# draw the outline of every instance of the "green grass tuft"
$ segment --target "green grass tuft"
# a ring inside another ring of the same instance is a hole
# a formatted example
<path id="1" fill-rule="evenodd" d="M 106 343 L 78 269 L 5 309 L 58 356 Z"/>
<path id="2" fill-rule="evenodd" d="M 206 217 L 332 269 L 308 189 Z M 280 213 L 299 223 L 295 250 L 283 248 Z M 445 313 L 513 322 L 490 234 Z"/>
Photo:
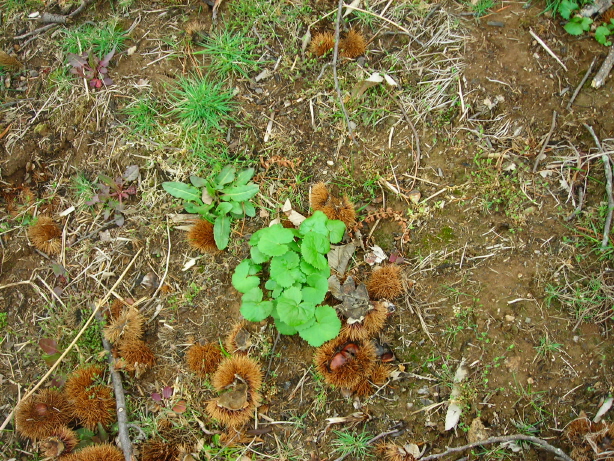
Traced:
<path id="1" fill-rule="evenodd" d="M 158 125 L 156 117 L 161 116 L 157 109 L 155 101 L 149 98 L 144 99 L 139 99 L 127 106 L 122 112 L 128 116 L 127 124 L 137 133 L 145 135 L 148 135 L 154 132 Z"/>
<path id="2" fill-rule="evenodd" d="M 79 54 L 90 51 L 95 55 L 101 58 L 115 48 L 117 53 L 125 48 L 125 42 L 128 38 L 120 27 L 113 21 L 95 26 L 86 24 L 74 29 L 66 29 L 61 43 L 63 49 L 66 54 L 70 53 Z"/>
<path id="3" fill-rule="evenodd" d="M 180 121 L 184 128 L 197 130 L 201 135 L 212 129 L 222 130 L 222 122 L 233 120 L 230 114 L 235 105 L 231 102 L 233 95 L 231 91 L 224 90 L 222 84 L 214 82 L 205 77 L 194 76 L 190 78 L 180 78 L 176 88 L 171 90 L 170 97 L 173 106 L 171 113 Z"/>
<path id="4" fill-rule="evenodd" d="M 253 51 L 257 46 L 257 42 L 252 38 L 248 37 L 237 31 L 224 30 L 224 31 L 216 35 L 210 37 L 202 44 L 203 50 L 193 53 L 207 55 L 210 60 L 210 70 L 221 78 L 225 78 L 231 76 L 239 76 L 248 77 L 249 73 L 259 69 L 261 62 L 257 61 Z"/>

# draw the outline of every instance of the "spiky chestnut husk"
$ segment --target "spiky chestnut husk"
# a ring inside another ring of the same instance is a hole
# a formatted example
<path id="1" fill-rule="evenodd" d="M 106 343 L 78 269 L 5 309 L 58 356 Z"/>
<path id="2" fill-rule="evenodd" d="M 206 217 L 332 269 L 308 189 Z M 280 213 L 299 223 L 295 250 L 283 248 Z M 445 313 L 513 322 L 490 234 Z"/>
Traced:
<path id="1" fill-rule="evenodd" d="M 313 211 L 322 211 L 329 219 L 340 220 L 346 224 L 346 227 L 350 228 L 354 226 L 356 222 L 356 214 L 354 205 L 347 196 L 337 197 L 331 194 L 324 183 L 318 183 L 312 187 L 310 194 L 310 206 Z"/>
<path id="2" fill-rule="evenodd" d="M 377 451 L 382 453 L 384 461 L 416 461 L 416 458 L 411 454 L 407 452 L 404 448 L 397 445 L 393 443 L 383 443 L 377 446 Z"/>
<path id="3" fill-rule="evenodd" d="M 263 375 L 259 364 L 249 357 L 240 355 L 235 355 L 229 358 L 224 359 L 213 376 L 211 381 L 216 390 L 222 391 L 234 383 L 239 382 L 244 382 L 247 386 L 247 396 L 246 405 L 244 408 L 233 410 L 220 406 L 217 398 L 209 401 L 205 408 L 206 412 L 213 418 L 217 420 L 222 424 L 228 427 L 237 427 L 247 422 L 253 414 L 254 410 L 260 401 L 261 397 L 258 391 L 262 383 Z"/>
<path id="4" fill-rule="evenodd" d="M 144 443 L 141 448 L 141 461 L 176 461 L 179 454 L 179 447 L 175 444 L 166 442 L 160 439 L 151 439 Z"/>
<path id="5" fill-rule="evenodd" d="M 186 361 L 188 368 L 199 376 L 204 378 L 215 370 L 221 362 L 223 357 L 219 345 L 212 343 L 205 344 L 194 344 L 186 351 Z"/>
<path id="6" fill-rule="evenodd" d="M 140 374 L 155 364 L 156 358 L 150 347 L 143 340 L 135 340 L 129 341 L 121 340 L 119 346 L 119 355 L 125 360 L 125 370 L 131 372 L 137 372 Z"/>
<path id="7" fill-rule="evenodd" d="M 203 253 L 208 253 L 217 252 L 218 250 L 214 237 L 214 225 L 205 219 L 199 219 L 191 228 L 187 235 L 187 241 L 192 247 Z"/>
<path id="8" fill-rule="evenodd" d="M 103 332 L 106 339 L 112 343 L 115 343 L 119 341 L 133 341 L 140 340 L 143 335 L 144 324 L 145 320 L 136 307 L 129 307 L 114 320 L 105 327 Z"/>
<path id="9" fill-rule="evenodd" d="M 53 220 L 53 219 L 47 216 L 40 216 L 34 224 L 28 229 L 28 235 L 35 248 L 48 254 L 53 255 L 59 254 L 61 250 L 61 230 Z"/>
<path id="10" fill-rule="evenodd" d="M 604 23 L 609 24 L 610 24 L 612 19 L 614 19 L 614 8 L 611 7 L 611 8 L 607 10 L 603 13 L 601 18 Z"/>
<path id="11" fill-rule="evenodd" d="M 348 58 L 353 59 L 364 54 L 366 50 L 366 42 L 364 36 L 352 28 L 347 34 L 345 38 L 340 41 L 339 47 L 340 51 L 340 56 Z"/>
<path id="12" fill-rule="evenodd" d="M 61 458 L 62 461 L 125 461 L 124 455 L 119 449 L 112 445 L 108 444 L 101 444 L 99 445 L 94 445 L 86 447 L 71 454 Z"/>
<path id="13" fill-rule="evenodd" d="M 227 427 L 237 427 L 246 423 L 254 415 L 254 410 L 261 400 L 261 397 L 259 393 L 254 391 L 248 391 L 247 405 L 243 408 L 238 410 L 231 410 L 218 405 L 218 399 L 213 399 L 207 402 L 205 410 L 210 417 L 218 421 L 223 425 Z"/>
<path id="14" fill-rule="evenodd" d="M 321 210 L 323 206 L 327 203 L 330 194 L 325 184 L 321 182 L 312 186 L 309 197 L 310 205 L 313 211 Z"/>
<path id="15" fill-rule="evenodd" d="M 40 442 L 39 446 L 43 456 L 53 458 L 61 456 L 66 456 L 72 452 L 79 442 L 79 438 L 75 432 L 67 427 L 63 426 L 53 431 L 51 436 L 47 437 Z"/>
<path id="16" fill-rule="evenodd" d="M 223 360 L 214 374 L 212 378 L 212 383 L 216 390 L 221 391 L 234 382 L 237 374 L 248 386 L 248 392 L 254 392 L 258 390 L 262 383 L 263 376 L 260 365 L 254 360 L 246 356 L 239 355 L 235 355 Z"/>
<path id="17" fill-rule="evenodd" d="M 370 375 L 376 363 L 376 353 L 375 348 L 371 341 L 362 342 L 360 341 L 355 341 L 356 351 L 355 355 L 340 366 L 331 370 L 331 361 L 348 346 L 348 342 L 346 338 L 340 336 L 333 340 L 327 342 L 315 350 L 314 361 L 317 370 L 324 378 L 325 382 L 336 387 L 351 388 L 359 384 L 361 380 Z"/>
<path id="18" fill-rule="evenodd" d="M 323 56 L 334 48 L 335 39 L 334 35 L 330 32 L 325 32 L 321 33 L 318 33 L 312 38 L 310 47 L 310 51 L 314 54 L 319 57 Z"/>
<path id="19" fill-rule="evenodd" d="M 374 367 L 370 375 L 362 380 L 350 390 L 354 395 L 361 396 L 365 396 L 373 394 L 376 390 L 374 386 L 380 386 L 386 383 L 391 371 L 391 367 L 381 363 L 377 363 Z"/>
<path id="20" fill-rule="evenodd" d="M 248 337 L 252 335 L 251 334 L 248 329 L 248 321 L 242 320 L 233 326 L 233 327 L 224 341 L 224 345 L 227 351 L 232 354 L 239 354 L 244 355 L 248 353 L 249 346 L 252 344 Z M 244 340 L 239 341 L 240 335 L 248 335 L 246 345 Z"/>
<path id="21" fill-rule="evenodd" d="M 71 411 L 74 417 L 78 418 L 82 425 L 91 430 L 96 429 L 99 422 L 106 427 L 115 420 L 116 404 L 110 387 L 99 383 L 104 374 L 104 368 L 98 365 L 89 365 L 78 369 L 69 376 L 65 386 L 65 394 L 71 406 Z"/>
<path id="22" fill-rule="evenodd" d="M 381 267 L 373 271 L 370 276 L 367 283 L 367 288 L 369 295 L 372 299 L 393 299 L 403 294 L 404 290 L 401 278 L 401 269 L 399 265 L 390 264 Z"/>
<path id="23" fill-rule="evenodd" d="M 382 303 L 375 303 L 374 308 L 368 312 L 362 322 L 359 322 L 351 324 L 344 324 L 342 328 L 339 336 L 345 338 L 346 341 L 366 341 L 374 336 L 382 330 L 388 315 L 388 310 Z"/>
<path id="24" fill-rule="evenodd" d="M 51 436 L 55 431 L 69 423 L 72 418 L 71 407 L 65 395 L 59 391 L 52 389 L 45 389 L 19 403 L 15 411 L 15 419 L 17 432 L 24 436 L 35 440 Z"/>

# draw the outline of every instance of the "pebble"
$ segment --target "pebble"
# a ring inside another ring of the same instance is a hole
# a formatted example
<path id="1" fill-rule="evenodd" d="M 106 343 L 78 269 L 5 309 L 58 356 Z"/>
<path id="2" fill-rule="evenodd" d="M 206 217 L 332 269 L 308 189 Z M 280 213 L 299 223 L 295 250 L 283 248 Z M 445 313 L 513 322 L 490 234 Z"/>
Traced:
<path id="1" fill-rule="evenodd" d="M 525 323 L 530 324 L 531 322 L 531 318 L 527 317 L 526 319 L 525 317 Z"/>
<path id="2" fill-rule="evenodd" d="M 334 162 L 330 160 L 326 162 L 328 166 L 333 166 L 334 164 Z"/>
<path id="3" fill-rule="evenodd" d="M 30 70 L 29 75 L 34 78 L 39 76 L 39 73 L 35 70 Z"/>
<path id="4" fill-rule="evenodd" d="M 509 322 L 513 322 L 515 319 L 515 317 L 511 315 L 506 315 L 505 318 L 505 320 Z"/>

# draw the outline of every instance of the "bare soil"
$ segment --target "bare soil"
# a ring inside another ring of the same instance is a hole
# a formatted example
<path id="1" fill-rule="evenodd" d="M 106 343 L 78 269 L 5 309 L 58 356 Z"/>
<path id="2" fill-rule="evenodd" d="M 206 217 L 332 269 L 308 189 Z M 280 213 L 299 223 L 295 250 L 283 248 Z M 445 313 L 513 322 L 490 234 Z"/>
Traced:
<path id="1" fill-rule="evenodd" d="M 421 27 L 439 26 L 439 14 L 452 18 L 462 44 L 449 52 L 457 60 L 458 76 L 446 93 L 449 103 L 442 110 L 426 111 L 415 104 L 420 72 L 432 64 L 427 57 L 398 74 L 400 97 L 380 92 L 381 102 L 393 115 L 374 125 L 361 122 L 359 109 L 348 104 L 357 124 L 357 143 L 352 142 L 339 111 L 330 67 L 318 81 L 325 60 L 312 65 L 300 53 L 300 41 L 308 25 L 337 7 L 322 0 L 294 28 L 278 26 L 279 36 L 262 49 L 273 77 L 255 83 L 253 76 L 235 79 L 240 122 L 232 126 L 226 142 L 232 159 L 255 165 L 262 195 L 259 210 L 291 199 L 296 210 L 309 213 L 309 186 L 324 180 L 354 199 L 364 244 L 402 255 L 406 294 L 392 301 L 397 307 L 380 336 L 396 354 L 393 377 L 371 397 L 357 399 L 323 383 L 313 367 L 313 349 L 297 336 L 278 336 L 272 323 L 255 324 L 251 355 L 261 363 L 265 376 L 260 420 L 245 427 L 239 451 L 220 455 L 218 459 L 237 459 L 242 452 L 250 459 L 336 459 L 334 430 L 363 430 L 374 436 L 403 421 L 404 432 L 389 441 L 416 444 L 429 455 L 466 443 L 471 422 L 479 417 L 490 436 L 520 433 L 535 435 L 570 453 L 573 447 L 562 432 L 582 411 L 593 417 L 612 391 L 613 343 L 610 336 L 612 305 L 608 289 L 613 285 L 611 251 L 597 252 L 603 233 L 605 175 L 585 123 L 612 149 L 614 81 L 595 91 L 587 82 L 569 111 L 566 104 L 594 57 L 600 66 L 608 50 L 590 37 L 573 37 L 543 11 L 544 4 L 506 3 L 479 20 L 462 14 L 467 8 L 455 3 L 439 3 Z M 131 136 L 122 109 L 150 85 L 153 96 L 162 100 L 177 77 L 195 71 L 198 62 L 190 52 L 176 52 L 162 40 L 180 36 L 187 21 L 201 19 L 206 31 L 212 26 L 210 10 L 196 2 L 176 5 L 136 2 L 120 22 L 126 30 L 139 17 L 127 46 L 137 46 L 133 54 L 122 53 L 110 66 L 115 85 L 96 93 L 75 83 L 67 93 L 54 92 L 48 73 L 63 64 L 52 31 L 23 46 L 10 38 L 34 27 L 25 10 L 3 24 L 2 50 L 14 52 L 25 67 L 2 74 L 11 81 L 1 91 L 0 142 L 1 193 L 0 198 L 0 313 L 6 314 L 1 340 L 0 407 L 3 421 L 28 389 L 35 385 L 48 369 L 38 343 L 41 338 L 54 338 L 65 348 L 99 299 L 110 288 L 138 250 L 143 250 L 116 292 L 122 297 L 145 298 L 146 340 L 157 355 L 156 365 L 139 378 L 126 375 L 124 385 L 131 411 L 129 419 L 151 436 L 163 419 L 185 429 L 186 445 L 202 459 L 210 459 L 211 433 L 223 429 L 202 411 L 213 394 L 211 386 L 187 370 L 182 359 L 188 346 L 198 340 L 220 341 L 240 319 L 240 295 L 230 284 L 235 266 L 249 254 L 248 237 L 272 219 L 264 213 L 234 226 L 229 250 L 203 256 L 190 247 L 171 218 L 183 208 L 160 188 L 161 182 L 190 175 L 189 154 L 171 137 L 153 140 Z M 100 172 L 115 177 L 131 164 L 140 165 L 139 194 L 129 198 L 125 225 L 108 227 L 100 208 L 88 207 L 74 192 L 71 178 L 80 173 L 93 181 Z M 401 34 L 378 34 L 364 26 L 371 43 L 365 59 L 366 73 L 340 63 L 343 93 L 347 96 L 357 80 L 383 66 L 383 52 L 419 46 Z M 64 230 L 64 250 L 54 258 L 35 250 L 26 236 L 31 217 L 54 215 Z M 37 445 L 18 436 L 11 421 L 2 435 L 0 451 L 5 459 L 36 459 Z M 53 376 L 57 383 L 80 363 L 100 359 L 97 330 L 73 351 Z M 553 454 L 526 446 L 518 453 L 495 445 L 464 453 L 472 459 L 555 459 Z M 463 415 L 454 431 L 443 429 L 455 373 L 462 362 L 469 371 L 461 386 Z M 402 242 L 400 225 L 388 219 L 363 220 L 387 206 L 396 210 L 411 229 L 411 242 Z M 189 411 L 175 414 L 171 403 L 155 404 L 149 396 L 167 386 L 174 386 L 173 402 L 185 398 Z M 107 5 L 90 6 L 76 21 L 103 21 L 113 10 Z M 352 264 L 352 274 L 364 282 L 371 271 L 359 248 Z M 327 418 L 348 415 L 363 411 L 365 422 L 328 425 Z M 532 171 L 555 112 L 559 114 L 543 158 Z M 417 157 L 416 141 L 398 105 L 403 104 L 420 137 L 421 157 Z M 564 70 L 530 35 L 532 29 L 568 67 Z M 587 192 L 580 215 L 570 220 L 581 187 Z M 589 303 L 585 289 L 591 280 L 602 284 L 593 292 L 600 302 Z M 143 282 L 145 275 L 167 284 L 162 292 Z M 420 193 L 418 203 L 396 194 L 379 177 L 406 195 Z M 233 19 L 226 1 L 218 13 L 223 20 Z M 54 273 L 54 262 L 66 268 L 63 276 Z M 387 31 L 399 32 L 387 22 L 376 23 Z M 299 53 L 293 56 L 284 51 L 292 45 Z M 59 216 L 72 205 L 76 211 Z M 413 16 L 401 24 L 410 28 Z"/>

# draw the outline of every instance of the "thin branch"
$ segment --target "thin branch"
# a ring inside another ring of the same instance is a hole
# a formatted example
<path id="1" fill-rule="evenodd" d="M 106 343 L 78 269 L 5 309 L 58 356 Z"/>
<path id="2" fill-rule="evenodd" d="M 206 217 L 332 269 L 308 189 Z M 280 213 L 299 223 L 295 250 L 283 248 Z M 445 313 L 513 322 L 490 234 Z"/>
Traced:
<path id="1" fill-rule="evenodd" d="M 547 45 L 540 37 L 536 35 L 532 29 L 529 30 L 530 33 L 535 39 L 546 51 L 549 54 L 562 66 L 565 71 L 569 71 L 565 65 L 558 57 Z"/>
<path id="2" fill-rule="evenodd" d="M 589 67 L 580 83 L 575 90 L 571 98 L 566 107 L 567 110 L 570 110 L 573 103 L 575 99 L 586 82 L 591 73 L 597 58 L 598 57 L 594 57 Z"/>
<path id="3" fill-rule="evenodd" d="M 604 230 L 601 248 L 601 250 L 605 250 L 607 248 L 609 240 L 609 236 L 612 220 L 612 216 L 614 212 L 613 182 L 612 167 L 608 154 L 605 153 L 600 142 L 591 126 L 584 124 L 585 128 L 589 131 L 600 153 L 604 167 L 606 179 L 606 192 L 608 200 L 608 212 L 604 226 Z"/>
<path id="4" fill-rule="evenodd" d="M 24 39 L 30 37 L 34 37 L 42 33 L 59 25 L 61 18 L 64 18 L 64 23 L 81 13 L 86 6 L 93 2 L 93 0 L 84 0 L 79 7 L 72 12 L 66 16 L 56 15 L 56 23 L 47 24 L 22 35 L 14 37 L 14 40 L 19 40 Z"/>
<path id="5" fill-rule="evenodd" d="M 536 437 L 519 434 L 515 435 L 494 437 L 458 447 L 448 448 L 445 452 L 420 458 L 420 461 L 429 461 L 445 457 L 453 453 L 464 451 L 471 448 L 497 443 L 502 443 L 520 440 L 521 441 L 528 441 L 533 443 L 563 459 L 565 461 L 574 461 L 559 448 L 553 446 L 541 439 Z"/>
<path id="6" fill-rule="evenodd" d="M 338 5 L 337 16 L 335 26 L 335 38 L 333 58 L 332 64 L 335 87 L 342 110 L 348 131 L 349 136 L 355 144 L 357 143 L 350 122 L 343 100 L 339 84 L 337 72 L 337 65 L 339 53 L 340 26 L 340 22 L 342 14 L 342 8 L 344 4 L 343 0 L 339 0 Z"/>
<path id="7" fill-rule="evenodd" d="M 116 403 L 116 408 L 118 424 L 118 435 L 121 447 L 126 461 L 132 461 L 132 444 L 128 430 L 128 420 L 125 399 L 125 395 L 123 389 L 121 374 L 115 368 L 115 361 L 111 349 L 111 344 L 102 334 L 102 343 L 107 355 Z M 98 308 L 94 308 L 95 316 L 98 321 L 102 323 L 103 319 Z"/>
<path id="8" fill-rule="evenodd" d="M 62 361 L 72 349 L 91 323 L 99 309 L 105 304 L 117 286 L 121 283 L 128 271 L 134 263 L 143 249 L 139 249 L 124 271 L 122 273 L 111 289 L 109 289 L 103 298 L 98 301 L 95 308 L 90 316 L 76 336 L 66 349 L 47 372 L 31 390 L 27 392 L 19 402 L 17 402 L 16 406 L 22 401 L 28 398 L 37 390 L 62 362 Z M 0 431 L 4 430 L 14 415 L 15 408 L 13 408 L 0 427 Z"/>
<path id="9" fill-rule="evenodd" d="M 606 79 L 610 72 L 614 64 L 614 46 L 610 46 L 609 52 L 593 80 L 591 84 L 592 88 L 600 88 L 604 84 Z"/>
<path id="10" fill-rule="evenodd" d="M 535 173 L 537 170 L 539 162 L 547 156 L 544 153 L 544 152 L 549 142 L 556 125 L 557 112 L 553 110 L 552 120 L 550 130 L 547 135 L 544 141 L 540 152 L 536 158 L 534 164 L 532 172 Z"/>

